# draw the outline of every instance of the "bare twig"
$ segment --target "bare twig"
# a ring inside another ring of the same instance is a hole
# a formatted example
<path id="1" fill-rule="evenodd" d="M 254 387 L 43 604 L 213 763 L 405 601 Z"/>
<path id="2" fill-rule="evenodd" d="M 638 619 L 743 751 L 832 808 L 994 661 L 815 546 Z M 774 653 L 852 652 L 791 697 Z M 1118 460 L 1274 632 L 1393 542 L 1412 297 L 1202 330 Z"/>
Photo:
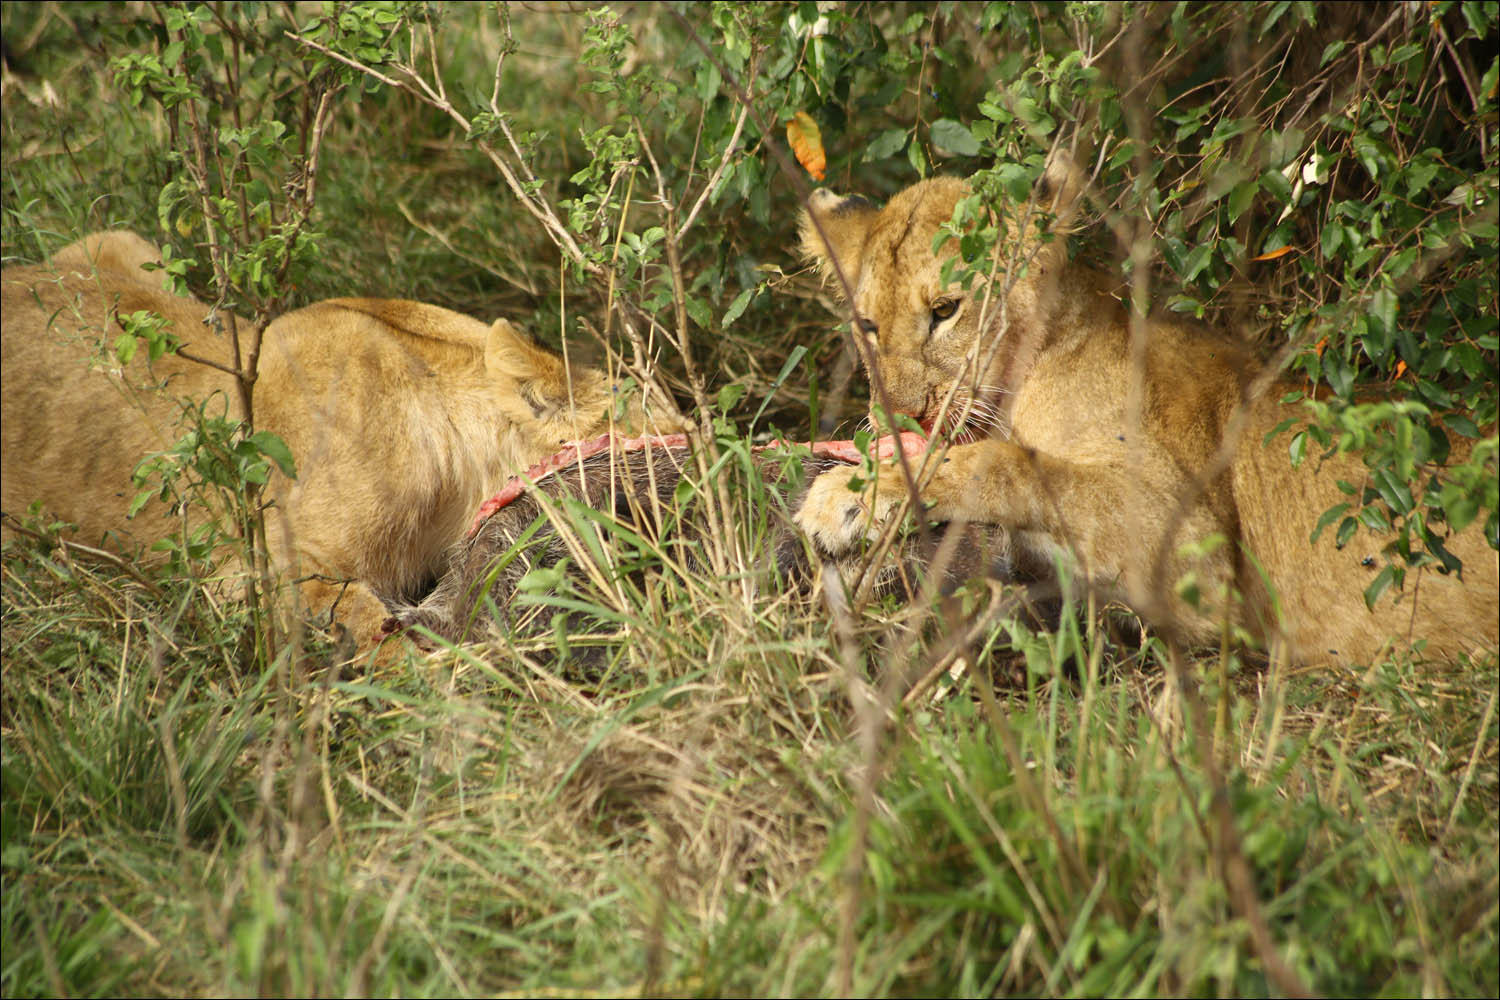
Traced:
<path id="1" fill-rule="evenodd" d="M 527 182 L 534 181 L 523 162 L 514 169 L 495 148 L 482 139 L 474 139 L 475 143 L 499 171 L 507 186 L 523 207 L 541 224 L 551 240 L 570 260 L 590 274 L 599 275 L 602 269 L 582 252 L 565 225 L 547 203 L 528 192 L 528 187 L 517 174 L 518 169 L 527 175 Z M 431 87 L 413 68 L 399 64 L 395 67 L 407 76 L 407 80 L 396 79 L 314 40 L 288 31 L 288 36 L 298 43 L 322 52 L 331 58 L 392 87 L 409 93 L 448 116 L 468 133 L 472 132 L 472 123 L 437 90 Z M 504 118 L 499 117 L 498 127 L 519 157 L 519 149 Z"/>
<path id="2" fill-rule="evenodd" d="M 679 234 L 684 235 L 691 229 L 700 211 L 716 188 L 731 160 L 734 152 L 738 146 L 749 112 L 748 106 L 742 103 L 735 127 L 715 169 L 705 184 L 702 191 L 679 229 Z"/>
<path id="3" fill-rule="evenodd" d="M 148 590 L 157 599 L 163 598 L 163 593 L 155 583 L 141 572 L 134 562 L 126 560 L 113 552 L 65 539 L 55 537 L 30 528 L 9 512 L 0 512 L 0 517 L 10 529 L 42 542 L 59 546 L 66 552 L 84 556 L 88 559 L 104 563 L 125 573 Z"/>

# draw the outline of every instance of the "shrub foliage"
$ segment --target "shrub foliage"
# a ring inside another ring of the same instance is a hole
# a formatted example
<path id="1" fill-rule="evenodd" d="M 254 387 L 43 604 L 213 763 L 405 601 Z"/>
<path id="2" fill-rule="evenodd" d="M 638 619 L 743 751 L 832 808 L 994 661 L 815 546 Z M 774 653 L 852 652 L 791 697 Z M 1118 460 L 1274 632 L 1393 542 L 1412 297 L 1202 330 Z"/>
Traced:
<path id="1" fill-rule="evenodd" d="M 697 418 L 728 485 L 704 493 L 731 526 L 697 572 L 552 597 L 616 623 L 603 675 L 569 675 L 565 636 L 549 651 L 503 644 L 339 672 L 323 649 L 272 633 L 256 602 L 225 607 L 190 556 L 169 573 L 89 559 L 30 535 L 5 542 L 2 981 L 5 993 L 577 991 L 707 993 L 1497 993 L 1495 663 L 1433 668 L 1401 661 L 1307 679 L 1228 650 L 1192 670 L 1151 638 L 1124 644 L 1086 607 L 1050 636 L 986 616 L 987 594 L 963 589 L 936 611 L 973 627 L 987 660 L 964 660 L 918 610 L 875 604 L 830 626 L 825 609 L 792 604 L 766 583 L 763 494 L 742 488 L 751 440 L 828 434 L 869 407 L 840 308 L 794 255 L 797 203 L 818 183 L 880 199 L 934 172 L 971 176 L 980 201 L 1026 200 L 1048 157 L 1065 152 L 1088 173 L 1087 206 L 1070 251 L 1118 276 L 1121 299 L 1192 316 L 1253 343 L 1298 386 L 1270 446 L 1297 463 L 1358 449 L 1370 475 L 1306 532 L 1340 546 L 1361 530 L 1399 528 L 1369 600 L 1421 563 L 1456 570 L 1444 537 L 1475 522 L 1497 540 L 1498 254 L 1497 6 L 1478 0 L 1346 5 L 1268 0 L 1251 4 L 678 3 L 568 9 L 396 2 L 4 5 L 4 258 L 33 261 L 89 231 L 124 225 L 164 245 L 166 280 L 248 320 L 238 373 L 251 421 L 185 437 L 157 492 L 215 448 L 213 488 L 238 494 L 237 536 L 258 546 L 258 477 L 297 458 L 253 424 L 255 330 L 280 311 L 333 295 L 404 296 L 516 321 L 578 358 L 616 357 L 632 381 L 661 387 Z M 134 316 L 116 353 L 173 349 L 158 323 Z M 986 263 L 997 234 L 966 227 L 965 264 Z M 997 699 L 988 673 L 1008 668 L 1022 683 Z M 900 699 L 903 681 L 941 677 L 922 698 Z"/>

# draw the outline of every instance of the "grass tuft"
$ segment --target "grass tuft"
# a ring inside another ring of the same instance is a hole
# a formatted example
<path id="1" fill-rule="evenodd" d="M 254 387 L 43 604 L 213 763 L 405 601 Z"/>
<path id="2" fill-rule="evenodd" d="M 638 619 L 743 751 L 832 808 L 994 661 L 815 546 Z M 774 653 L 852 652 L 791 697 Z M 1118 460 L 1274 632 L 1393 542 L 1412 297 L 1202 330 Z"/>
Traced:
<path id="1" fill-rule="evenodd" d="M 565 504 L 548 523 L 570 537 L 570 572 L 517 602 L 539 625 L 477 643 L 335 667 L 336 652 L 310 635 L 261 670 L 245 654 L 257 624 L 224 584 L 7 532 L 0 613 L 0 939 L 0 994 L 520 995 L 1269 995 L 1292 983 L 1328 995 L 1500 995 L 1500 729 L 1495 655 L 1448 665 L 1398 658 L 1356 671 L 1301 671 L 1233 650 L 1185 659 L 1117 610 L 1069 603 L 1054 631 L 1036 631 L 979 583 L 921 605 L 879 599 L 838 618 L 773 574 L 774 503 L 748 455 L 772 425 L 792 436 L 863 412 L 822 291 L 791 257 L 793 217 L 754 126 L 682 251 L 680 290 L 644 235 L 662 219 L 643 166 L 632 206 L 589 203 L 592 130 L 625 120 L 617 101 L 684 102 L 651 136 L 675 182 L 696 196 L 719 156 L 694 136 L 732 134 L 734 105 L 667 12 L 634 7 L 620 79 L 657 66 L 662 85 L 633 95 L 601 90 L 580 57 L 605 30 L 571 11 L 486 11 L 435 5 L 447 92 L 485 103 L 499 50 L 514 40 L 501 80 L 506 109 L 549 203 L 600 213 L 578 236 L 623 275 L 615 296 L 568 264 L 454 121 L 408 94 L 355 77 L 324 138 L 315 257 L 284 292 L 293 306 L 336 295 L 399 295 L 517 321 L 570 352 L 632 354 L 625 318 L 657 359 L 630 370 L 686 397 L 700 390 L 711 444 L 689 505 L 717 529 L 675 550 Z M 121 225 L 191 252 L 192 242 L 159 216 L 159 195 L 179 167 L 161 114 L 123 107 L 109 59 L 161 47 L 155 5 L 3 5 L 3 257 L 31 262 L 89 231 Z M 874 9 L 852 8 L 851 67 L 829 46 L 809 65 L 784 11 L 738 4 L 687 15 L 765 43 L 756 66 L 776 102 L 797 86 L 824 96 L 828 147 L 889 135 L 900 101 L 932 100 L 917 75 L 976 102 L 996 66 L 988 31 L 971 64 L 942 66 Z M 907 183 L 907 153 L 859 165 L 875 188 Z M 695 306 L 688 360 L 673 341 L 678 292 Z M 267 53 L 296 59 L 283 34 L 267 33 Z M 913 121 L 960 113 L 919 106 Z"/>

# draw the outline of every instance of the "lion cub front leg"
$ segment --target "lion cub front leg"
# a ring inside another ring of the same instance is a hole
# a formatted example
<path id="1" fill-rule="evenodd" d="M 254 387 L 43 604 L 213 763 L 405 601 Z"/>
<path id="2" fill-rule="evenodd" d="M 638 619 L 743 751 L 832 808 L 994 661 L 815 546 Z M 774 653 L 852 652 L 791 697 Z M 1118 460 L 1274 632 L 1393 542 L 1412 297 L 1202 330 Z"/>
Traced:
<path id="1" fill-rule="evenodd" d="M 1181 484 L 1171 469 L 1149 464 L 1129 467 L 1110 461 L 1083 463 L 1035 452 L 1008 441 L 991 440 L 951 448 L 920 489 L 926 518 L 934 521 L 988 524 L 1050 540 L 1056 548 L 1069 554 L 1090 585 L 1123 597 L 1154 622 L 1196 639 L 1212 637 L 1224 608 L 1220 602 L 1234 576 L 1230 545 L 1221 544 L 1198 551 L 1190 544 L 1216 535 L 1232 539 L 1232 528 L 1201 502 L 1174 516 Z M 827 556 L 841 557 L 879 534 L 907 494 L 899 470 L 887 462 L 876 479 L 858 491 L 849 490 L 850 471 L 834 469 L 815 480 L 797 517 L 798 524 Z M 1176 593 L 1175 583 L 1193 575 L 1208 604 L 1189 603 Z"/>
<path id="2" fill-rule="evenodd" d="M 344 654 L 362 656 L 381 643 L 385 637 L 382 626 L 391 613 L 386 606 L 364 582 L 357 580 L 342 581 L 318 577 L 302 581 L 298 587 L 303 612 L 315 622 L 331 624 L 335 634 L 345 636 L 348 647 Z"/>
<path id="3" fill-rule="evenodd" d="M 1045 520 L 1044 492 L 1036 481 L 1036 456 L 1011 442 L 995 440 L 951 447 L 919 486 L 926 518 L 939 522 L 966 521 L 1020 529 L 1039 528 Z M 849 488 L 853 473 L 845 468 L 827 471 L 811 485 L 796 518 L 799 526 L 827 555 L 840 556 L 877 537 L 908 494 L 902 472 L 894 462 L 882 463 L 875 478 L 856 491 Z M 915 475 L 921 461 L 913 457 L 911 467 Z"/>
<path id="4" fill-rule="evenodd" d="M 860 484 L 858 471 L 851 468 L 833 468 L 819 475 L 811 484 L 796 515 L 796 523 L 822 554 L 836 558 L 855 552 L 865 543 L 876 539 L 907 494 L 904 478 L 895 463 L 887 462 L 879 466 L 876 478 Z"/>

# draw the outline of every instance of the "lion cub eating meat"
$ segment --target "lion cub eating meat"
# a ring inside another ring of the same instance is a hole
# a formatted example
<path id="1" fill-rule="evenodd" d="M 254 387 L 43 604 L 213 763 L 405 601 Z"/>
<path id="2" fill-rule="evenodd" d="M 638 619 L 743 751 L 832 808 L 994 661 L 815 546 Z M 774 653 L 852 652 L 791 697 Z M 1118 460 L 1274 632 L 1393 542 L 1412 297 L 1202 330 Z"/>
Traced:
<path id="1" fill-rule="evenodd" d="M 1330 538 L 1308 542 L 1321 513 L 1346 499 L 1335 481 L 1364 486 L 1369 474 L 1357 457 L 1341 456 L 1292 468 L 1283 448 L 1260 446 L 1269 429 L 1295 412 L 1278 404 L 1290 387 L 1256 377 L 1260 367 L 1245 351 L 1205 329 L 1172 319 L 1149 319 L 1142 368 L 1132 364 L 1130 321 L 1104 276 L 1069 263 L 1063 238 L 1042 239 L 1038 224 L 1010 218 L 1010 231 L 1027 234 L 987 286 L 983 276 L 967 290 L 942 276 L 944 262 L 956 254 L 955 240 L 933 247 L 939 230 L 971 190 L 959 179 L 939 178 L 915 184 L 880 209 L 863 200 L 816 191 L 803 218 L 803 250 L 852 294 L 855 331 L 875 369 L 871 397 L 956 441 L 918 490 L 932 520 L 988 523 L 1012 530 L 1015 544 L 1045 559 L 1061 552 L 1090 586 L 1129 602 L 1151 622 L 1189 641 L 1212 640 L 1226 616 L 1264 641 L 1279 639 L 1295 661 L 1370 661 L 1390 646 L 1425 640 L 1428 655 L 1450 657 L 1497 643 L 1497 557 L 1477 521 L 1444 542 L 1462 561 L 1462 576 L 1423 569 L 1367 609 L 1362 593 L 1383 564 L 1385 538 L 1363 529 L 1341 550 Z M 844 470 L 826 472 L 814 483 L 796 517 L 821 551 L 840 557 L 877 532 L 908 496 L 900 471 L 889 467 L 857 493 Z M 1081 185 L 1073 170 L 1054 164 L 1038 188 L 1037 203 L 1067 221 Z M 1185 600 L 1176 584 L 1192 577 L 1199 600 Z M 1214 456 L 1226 442 L 1233 459 L 1215 464 Z M 1012 283 L 1005 271 L 1025 260 Z"/>
<path id="2" fill-rule="evenodd" d="M 437 575 L 445 548 L 462 535 L 479 504 L 515 473 L 551 454 L 561 443 L 610 431 L 678 430 L 676 420 L 648 421 L 638 399 L 617 407 L 617 389 L 601 371 L 572 369 L 503 319 L 489 325 L 442 308 L 403 300 L 335 299 L 282 315 L 266 327 L 253 399 L 255 427 L 278 434 L 292 450 L 298 477 L 292 481 L 272 471 L 267 519 L 273 563 L 283 574 L 303 580 L 300 591 L 309 610 L 345 624 L 362 646 L 374 641 L 387 612 L 381 600 L 412 601 Z M 133 523 L 125 518 L 135 491 L 130 474 L 145 455 L 169 449 L 182 434 L 180 398 L 236 420 L 243 416 L 232 378 L 221 370 L 169 354 L 148 365 L 143 350 L 122 371 L 109 350 L 121 329 L 117 317 L 143 309 L 160 314 L 187 353 L 233 367 L 228 339 L 207 329 L 208 306 L 162 290 L 161 275 L 142 268 L 161 259 L 158 249 L 128 231 L 90 235 L 56 254 L 50 264 L 4 268 L 3 298 L 3 511 L 18 516 L 33 502 L 79 527 L 75 539 L 86 544 L 150 542 L 168 530 L 149 505 Z"/>

